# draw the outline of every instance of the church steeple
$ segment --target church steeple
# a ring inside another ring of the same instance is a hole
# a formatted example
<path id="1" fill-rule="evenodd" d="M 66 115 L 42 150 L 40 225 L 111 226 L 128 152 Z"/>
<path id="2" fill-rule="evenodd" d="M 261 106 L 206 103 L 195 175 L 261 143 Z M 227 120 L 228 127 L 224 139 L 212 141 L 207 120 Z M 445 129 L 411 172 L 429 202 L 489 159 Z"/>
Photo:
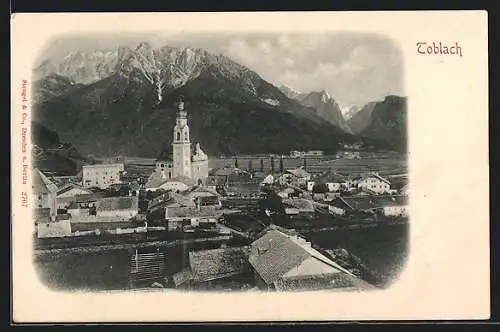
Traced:
<path id="1" fill-rule="evenodd" d="M 176 124 L 173 131 L 174 136 L 172 146 L 173 144 L 174 176 L 184 176 L 191 177 L 191 147 L 189 129 L 187 122 L 187 113 L 184 109 L 184 103 L 181 98 L 177 104 Z"/>

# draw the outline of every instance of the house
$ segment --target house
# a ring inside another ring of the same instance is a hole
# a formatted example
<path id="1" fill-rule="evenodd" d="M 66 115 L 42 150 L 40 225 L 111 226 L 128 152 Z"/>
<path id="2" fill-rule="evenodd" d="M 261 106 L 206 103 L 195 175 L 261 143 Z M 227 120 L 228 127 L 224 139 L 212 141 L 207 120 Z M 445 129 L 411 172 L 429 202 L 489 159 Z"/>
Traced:
<path id="1" fill-rule="evenodd" d="M 216 194 L 212 196 L 198 196 L 194 199 L 197 207 L 208 207 L 221 208 L 221 203 L 219 198 Z"/>
<path id="2" fill-rule="evenodd" d="M 196 227 L 201 218 L 203 222 L 208 222 L 212 223 L 216 222 L 217 218 L 223 214 L 220 210 L 221 205 L 219 199 L 215 200 L 208 196 L 198 196 L 196 199 L 189 195 L 182 195 L 173 193 L 168 201 L 167 199 L 162 205 L 165 209 L 165 219 L 167 220 L 169 228 L 174 228 L 172 225 L 181 220 L 190 220 L 190 224 Z"/>
<path id="3" fill-rule="evenodd" d="M 226 192 L 227 196 L 236 197 L 248 198 L 252 198 L 259 197 L 261 192 L 259 183 L 251 182 L 243 182 L 239 183 L 230 183 L 227 185 Z"/>
<path id="4" fill-rule="evenodd" d="M 282 198 L 289 198 L 297 191 L 293 188 L 289 187 L 285 187 L 277 193 L 278 196 Z"/>
<path id="5" fill-rule="evenodd" d="M 39 223 L 46 223 L 52 221 L 50 208 L 34 208 L 33 211 L 33 219 L 35 226 Z"/>
<path id="6" fill-rule="evenodd" d="M 57 211 L 57 192 L 58 188 L 52 181 L 48 179 L 46 175 L 42 173 L 39 169 L 35 168 L 33 172 L 32 186 L 33 204 L 34 208 L 49 208 L 50 218 L 55 218 Z"/>
<path id="7" fill-rule="evenodd" d="M 124 220 L 122 221 L 128 220 L 134 217 L 138 214 L 138 200 L 137 196 L 130 196 L 126 197 L 108 197 L 99 199 L 96 204 L 96 214 L 97 218 L 103 217 L 108 218 L 119 221 Z"/>
<path id="8" fill-rule="evenodd" d="M 390 181 L 382 177 L 375 173 L 363 176 L 359 179 L 357 184 L 358 188 L 371 192 L 378 194 L 389 193 L 391 185 Z"/>
<path id="9" fill-rule="evenodd" d="M 74 220 L 80 217 L 84 217 L 92 215 L 96 216 L 96 204 L 100 196 L 96 194 L 92 193 L 93 194 L 76 194 L 71 203 L 67 207 L 67 211 Z"/>
<path id="10" fill-rule="evenodd" d="M 260 289 L 280 291 L 295 291 L 339 288 L 348 289 L 357 289 L 357 277 L 346 269 L 325 256 L 311 246 L 310 242 L 299 236 L 286 233 L 276 228 L 266 230 L 264 234 L 252 243 L 250 247 L 249 262 L 254 272 L 256 283 Z"/>
<path id="11" fill-rule="evenodd" d="M 409 187 L 408 185 L 404 185 L 400 190 L 400 194 L 405 196 L 409 196 Z"/>
<path id="12" fill-rule="evenodd" d="M 317 178 L 316 183 L 318 183 L 325 184 L 327 187 L 329 192 L 338 192 L 342 190 L 346 190 L 348 186 L 347 180 L 343 175 L 335 173 L 330 172 L 326 172 L 328 173 L 322 175 Z"/>
<path id="13" fill-rule="evenodd" d="M 299 158 L 303 157 L 304 153 L 305 152 L 299 151 L 293 150 L 295 151 L 290 151 L 289 155 L 291 156 L 289 157 L 295 158 Z"/>
<path id="14" fill-rule="evenodd" d="M 315 157 L 323 156 L 324 152 L 321 150 L 309 150 L 311 151 L 307 151 L 304 155 L 304 156 L 308 156 Z"/>
<path id="15" fill-rule="evenodd" d="M 311 174 L 307 172 L 301 167 L 298 168 L 287 170 L 282 174 L 276 178 L 275 177 L 276 181 L 281 185 L 291 185 L 299 187 L 307 185 L 307 181 L 311 180 Z"/>
<path id="16" fill-rule="evenodd" d="M 240 275 L 250 272 L 250 266 L 248 262 L 248 247 L 229 247 L 224 248 L 196 251 L 189 252 L 188 257 L 189 261 L 188 266 L 172 276 L 175 287 L 195 288 L 210 285 L 215 282 L 228 279 Z"/>
<path id="17" fill-rule="evenodd" d="M 124 163 L 114 163 L 112 164 L 105 164 L 87 165 L 83 165 L 82 169 L 83 187 L 88 188 L 93 187 L 97 187 L 103 189 L 108 187 L 113 184 L 120 183 L 121 179 L 120 180 L 121 175 L 124 170 Z"/>
<path id="18" fill-rule="evenodd" d="M 93 193 L 89 190 L 84 188 L 82 185 L 71 182 L 68 182 L 60 187 L 57 191 L 57 209 L 66 209 L 74 200 L 77 195 L 88 195 Z"/>
<path id="19" fill-rule="evenodd" d="M 261 183 L 263 185 L 272 185 L 275 181 L 274 176 L 271 174 L 266 175 L 262 180 Z"/>
<path id="20" fill-rule="evenodd" d="M 363 196 L 341 197 L 335 198 L 330 204 L 330 209 L 329 207 L 330 213 L 342 215 L 349 213 L 369 213 L 371 214 L 376 213 L 388 216 L 407 216 L 407 198 L 404 196 L 394 196 Z"/>
<path id="21" fill-rule="evenodd" d="M 37 224 L 37 238 L 43 238 L 62 237 L 71 235 L 71 216 L 68 214 L 60 214 L 55 217 L 55 220 L 46 220 L 46 222 L 42 222 L 38 221 Z"/>
<path id="22" fill-rule="evenodd" d="M 205 185 L 205 187 L 211 190 L 218 192 L 223 192 L 225 189 L 227 185 L 227 176 L 221 176 L 209 175 L 206 180 Z"/>

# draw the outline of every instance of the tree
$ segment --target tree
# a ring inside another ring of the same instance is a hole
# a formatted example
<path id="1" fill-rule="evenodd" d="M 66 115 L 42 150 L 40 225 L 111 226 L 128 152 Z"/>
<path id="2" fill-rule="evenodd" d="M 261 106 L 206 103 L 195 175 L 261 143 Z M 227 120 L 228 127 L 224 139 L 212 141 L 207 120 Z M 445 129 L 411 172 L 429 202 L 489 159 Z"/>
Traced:
<path id="1" fill-rule="evenodd" d="M 263 172 L 264 172 L 264 163 L 263 159 L 260 159 L 260 171 Z"/>
<path id="2" fill-rule="evenodd" d="M 280 172 L 283 172 L 284 170 L 283 158 L 281 156 L 280 158 Z"/>
<path id="3" fill-rule="evenodd" d="M 320 184 L 315 184 L 312 189 L 312 192 L 315 193 L 327 193 L 328 191 L 328 186 L 324 183 L 318 183 Z"/>
<path id="4" fill-rule="evenodd" d="M 234 167 L 237 168 L 239 168 L 238 159 L 235 159 Z"/>

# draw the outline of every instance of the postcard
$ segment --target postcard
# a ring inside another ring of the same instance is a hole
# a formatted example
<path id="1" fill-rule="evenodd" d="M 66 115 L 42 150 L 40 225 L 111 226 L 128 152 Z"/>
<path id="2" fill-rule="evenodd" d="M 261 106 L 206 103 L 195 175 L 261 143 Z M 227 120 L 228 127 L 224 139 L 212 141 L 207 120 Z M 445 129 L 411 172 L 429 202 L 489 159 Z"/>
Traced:
<path id="1" fill-rule="evenodd" d="M 490 314 L 488 108 L 488 40 L 486 11 L 382 11 L 372 12 L 79 13 L 15 14 L 12 18 L 12 224 L 13 318 L 15 322 L 242 322 L 488 319 Z"/>

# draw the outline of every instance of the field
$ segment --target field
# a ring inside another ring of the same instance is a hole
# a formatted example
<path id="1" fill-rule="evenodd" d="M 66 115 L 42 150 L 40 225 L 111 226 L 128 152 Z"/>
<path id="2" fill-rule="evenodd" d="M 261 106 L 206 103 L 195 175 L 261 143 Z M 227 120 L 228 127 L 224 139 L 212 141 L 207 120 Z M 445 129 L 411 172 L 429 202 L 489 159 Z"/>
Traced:
<path id="1" fill-rule="evenodd" d="M 333 156 L 312 157 L 306 158 L 306 163 L 307 171 L 314 173 L 319 173 L 331 170 L 338 173 L 353 174 L 366 173 L 364 172 L 376 171 L 385 176 L 403 174 L 407 174 L 407 160 L 405 155 L 390 153 L 366 153 L 360 155 L 360 159 L 350 159 Z M 237 156 L 239 157 L 215 158 L 210 159 L 209 168 L 218 168 L 226 166 L 234 166 L 237 159 L 239 167 L 243 169 L 250 169 L 250 162 L 253 169 L 260 170 L 261 160 L 263 161 L 265 173 L 271 171 L 271 156 Z M 283 157 L 283 165 L 285 169 L 290 169 L 302 166 L 304 165 L 304 158 L 299 158 Z M 280 162 L 278 155 L 274 159 L 275 170 L 278 171 Z"/>

